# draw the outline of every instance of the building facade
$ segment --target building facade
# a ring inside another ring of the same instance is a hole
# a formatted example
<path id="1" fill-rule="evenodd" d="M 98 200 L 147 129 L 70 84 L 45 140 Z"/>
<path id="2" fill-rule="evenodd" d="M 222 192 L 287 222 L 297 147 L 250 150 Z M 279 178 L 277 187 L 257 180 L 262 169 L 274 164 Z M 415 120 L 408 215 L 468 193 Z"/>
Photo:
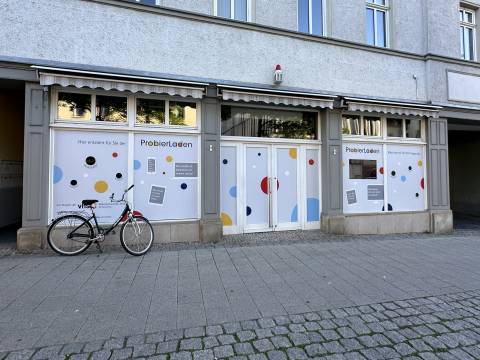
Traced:
<path id="1" fill-rule="evenodd" d="M 452 210 L 477 214 L 479 198 L 471 156 L 478 145 L 477 134 L 480 117 L 480 65 L 477 61 L 476 20 L 480 1 L 436 0 L 349 0 L 283 0 L 274 2 L 266 0 L 131 0 L 46 0 L 12 1 L 0 0 L 0 87 L 3 179 L 0 189 L 16 203 L 21 221 L 17 242 L 20 248 L 44 247 L 47 225 L 58 215 L 79 210 L 82 198 L 100 199 L 98 213 L 102 222 L 109 223 L 120 210 L 107 199 L 135 183 L 129 198 L 135 208 L 154 223 L 157 242 L 216 241 L 224 234 L 264 231 L 316 229 L 338 234 L 362 234 L 452 231 Z M 13 155 L 6 151 L 17 148 Z"/>

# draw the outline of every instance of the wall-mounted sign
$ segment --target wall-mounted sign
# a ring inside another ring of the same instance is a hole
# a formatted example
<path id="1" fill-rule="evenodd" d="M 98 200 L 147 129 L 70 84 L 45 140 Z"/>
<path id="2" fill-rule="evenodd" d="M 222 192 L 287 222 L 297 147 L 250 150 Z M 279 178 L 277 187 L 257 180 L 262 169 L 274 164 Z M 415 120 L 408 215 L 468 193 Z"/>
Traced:
<path id="1" fill-rule="evenodd" d="M 371 201 L 383 201 L 384 199 L 384 185 L 368 185 L 367 189 L 368 195 L 368 200 Z"/>
<path id="2" fill-rule="evenodd" d="M 150 193 L 149 202 L 151 204 L 159 205 L 163 205 L 165 194 L 166 189 L 167 188 L 158 186 L 152 185 Z"/>
<path id="3" fill-rule="evenodd" d="M 198 177 L 198 163 L 177 163 L 179 162 L 175 163 L 175 177 L 178 178 L 194 178 Z"/>
<path id="4" fill-rule="evenodd" d="M 357 198 L 356 191 L 354 190 L 349 190 L 347 191 L 346 192 L 346 197 L 348 205 L 352 205 L 357 203 Z"/>

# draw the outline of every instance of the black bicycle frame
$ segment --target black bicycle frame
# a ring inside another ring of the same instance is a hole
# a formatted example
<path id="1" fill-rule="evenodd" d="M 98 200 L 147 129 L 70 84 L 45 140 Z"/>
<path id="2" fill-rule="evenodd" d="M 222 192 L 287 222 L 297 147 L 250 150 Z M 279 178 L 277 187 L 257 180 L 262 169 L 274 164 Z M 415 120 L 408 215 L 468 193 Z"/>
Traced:
<path id="1" fill-rule="evenodd" d="M 83 234 L 79 234 L 75 233 L 78 229 L 82 227 L 85 223 L 91 223 L 92 218 L 94 220 L 94 224 L 99 234 L 106 236 L 115 229 L 124 217 L 126 215 L 131 211 L 130 207 L 128 203 L 126 203 L 125 207 L 120 216 L 109 228 L 105 229 L 100 227 L 95 213 L 92 209 L 92 216 L 80 225 L 67 235 L 68 238 L 73 238 L 74 236 L 79 237 L 83 237 L 93 239 L 95 238 L 94 234 L 88 234 L 90 235 Z"/>

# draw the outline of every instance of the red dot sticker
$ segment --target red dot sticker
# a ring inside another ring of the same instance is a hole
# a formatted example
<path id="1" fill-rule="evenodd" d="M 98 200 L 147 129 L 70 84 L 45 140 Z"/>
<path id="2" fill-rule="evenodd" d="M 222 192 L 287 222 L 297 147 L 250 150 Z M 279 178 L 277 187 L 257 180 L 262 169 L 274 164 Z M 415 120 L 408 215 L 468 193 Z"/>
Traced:
<path id="1" fill-rule="evenodd" d="M 113 152 L 112 155 L 113 158 L 117 158 L 118 157 L 118 153 L 117 152 Z"/>
<path id="2" fill-rule="evenodd" d="M 311 158 L 308 162 L 310 166 L 311 164 L 313 166 L 315 163 L 316 162 L 312 159 Z"/>
<path id="3" fill-rule="evenodd" d="M 379 169 L 379 173 L 383 175 L 384 173 L 384 167 L 382 167 Z"/>
<path id="4" fill-rule="evenodd" d="M 421 188 L 424 189 L 424 184 L 425 186 L 424 182 L 424 178 L 422 178 L 420 184 Z"/>
<path id="5" fill-rule="evenodd" d="M 260 186 L 263 193 L 268 194 L 269 187 L 268 182 L 268 177 L 264 177 L 261 182 Z M 277 182 L 277 190 L 278 190 L 280 185 L 278 179 Z"/>

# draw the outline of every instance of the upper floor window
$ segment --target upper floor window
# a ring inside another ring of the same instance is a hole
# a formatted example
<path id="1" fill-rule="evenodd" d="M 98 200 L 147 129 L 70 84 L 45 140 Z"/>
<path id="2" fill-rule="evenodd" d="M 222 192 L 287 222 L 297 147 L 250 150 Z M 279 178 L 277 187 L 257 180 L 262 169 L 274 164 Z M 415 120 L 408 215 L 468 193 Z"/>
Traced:
<path id="1" fill-rule="evenodd" d="M 384 47 L 388 47 L 388 0 L 366 0 L 366 38 L 367 44 L 375 46 Z"/>
<path id="2" fill-rule="evenodd" d="M 160 5 L 158 0 L 135 0 L 136 2 L 149 5 Z"/>
<path id="3" fill-rule="evenodd" d="M 462 8 L 461 7 L 459 12 L 460 24 L 460 33 L 461 53 L 461 57 L 466 60 L 476 60 L 476 26 L 475 13 L 473 10 Z"/>
<path id="4" fill-rule="evenodd" d="M 301 32 L 318 35 L 324 35 L 324 28 L 325 20 L 324 22 L 325 8 L 325 0 L 298 0 L 298 30 Z"/>
<path id="5" fill-rule="evenodd" d="M 251 16 L 250 15 L 250 6 L 251 0 L 215 0 L 215 15 L 222 17 L 242 21 L 249 21 Z"/>

